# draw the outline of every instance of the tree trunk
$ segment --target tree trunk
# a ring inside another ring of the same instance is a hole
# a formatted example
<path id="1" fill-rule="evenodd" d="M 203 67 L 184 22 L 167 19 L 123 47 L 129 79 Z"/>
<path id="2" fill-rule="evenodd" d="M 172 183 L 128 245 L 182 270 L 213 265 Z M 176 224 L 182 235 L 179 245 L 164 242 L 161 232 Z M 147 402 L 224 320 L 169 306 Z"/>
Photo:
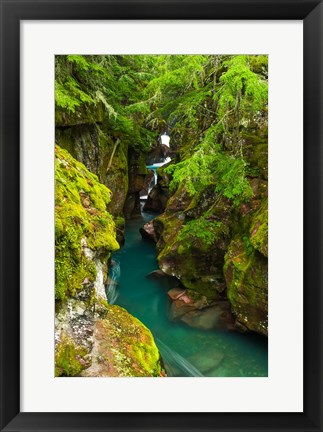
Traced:
<path id="1" fill-rule="evenodd" d="M 113 160 L 113 159 L 115 152 L 120 142 L 120 139 L 118 138 L 115 144 L 112 152 L 110 158 L 106 171 L 107 173 L 110 168 Z"/>

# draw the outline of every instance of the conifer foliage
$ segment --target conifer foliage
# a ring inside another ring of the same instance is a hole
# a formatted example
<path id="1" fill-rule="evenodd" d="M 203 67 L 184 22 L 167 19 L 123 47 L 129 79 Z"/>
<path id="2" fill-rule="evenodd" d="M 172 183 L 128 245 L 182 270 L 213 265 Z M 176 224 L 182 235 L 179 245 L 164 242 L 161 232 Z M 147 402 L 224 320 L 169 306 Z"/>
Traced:
<path id="1" fill-rule="evenodd" d="M 56 107 L 72 114 L 82 107 L 104 106 L 106 114 L 105 119 L 111 130 L 115 131 L 133 147 L 147 151 L 156 143 L 159 134 L 166 128 L 171 133 L 172 147 L 177 149 L 177 159 L 166 171 L 172 175 L 171 187 L 174 191 L 184 180 L 188 193 L 192 195 L 213 184 L 215 192 L 231 200 L 234 206 L 252 198 L 252 191 L 247 178 L 249 167 L 246 151 L 245 132 L 255 132 L 259 125 L 267 123 L 268 83 L 268 57 L 263 55 L 120 55 L 105 55 L 97 56 L 70 55 L 56 57 L 56 70 L 55 93 Z"/>

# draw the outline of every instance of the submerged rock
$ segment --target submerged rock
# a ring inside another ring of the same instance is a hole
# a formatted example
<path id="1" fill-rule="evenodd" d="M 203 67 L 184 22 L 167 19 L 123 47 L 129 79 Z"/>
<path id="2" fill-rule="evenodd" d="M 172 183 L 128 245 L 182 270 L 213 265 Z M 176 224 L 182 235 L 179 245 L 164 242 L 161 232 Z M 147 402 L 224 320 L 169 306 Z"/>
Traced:
<path id="1" fill-rule="evenodd" d="M 234 319 L 232 315 L 229 302 L 219 302 L 213 306 L 208 307 L 201 310 L 194 310 L 190 311 L 181 317 L 181 320 L 192 327 L 195 327 L 207 330 L 214 329 L 223 329 L 234 330 Z"/>
<path id="2" fill-rule="evenodd" d="M 173 301 L 174 301 L 182 297 L 186 294 L 186 290 L 182 288 L 174 288 L 170 290 L 169 290 L 167 294 L 169 298 Z"/>
<path id="3" fill-rule="evenodd" d="M 202 356 L 200 352 L 188 358 L 188 361 L 201 371 L 204 375 L 208 376 L 213 376 L 215 375 L 214 371 L 218 368 L 224 359 L 224 354 L 216 350 L 204 352 Z"/>
<path id="4" fill-rule="evenodd" d="M 190 326 L 207 330 L 212 329 L 228 329 L 232 330 L 234 327 L 234 320 L 231 311 L 229 301 L 221 301 L 210 303 L 206 297 L 200 297 L 196 299 L 191 298 L 187 292 L 181 288 L 175 288 L 167 292 L 172 301 L 170 309 L 170 317 L 175 320 L 179 319 Z"/>

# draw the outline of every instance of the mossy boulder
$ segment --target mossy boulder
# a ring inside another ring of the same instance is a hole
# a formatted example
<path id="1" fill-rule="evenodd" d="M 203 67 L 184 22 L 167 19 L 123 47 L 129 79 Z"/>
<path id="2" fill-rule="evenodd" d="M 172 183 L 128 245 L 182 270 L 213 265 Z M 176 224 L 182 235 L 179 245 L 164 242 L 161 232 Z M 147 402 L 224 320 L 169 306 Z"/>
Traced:
<path id="1" fill-rule="evenodd" d="M 166 213 L 169 214 L 185 211 L 194 200 L 194 197 L 190 196 L 184 184 L 182 183 L 173 194 L 172 194 L 167 203 L 167 206 L 165 210 Z"/>
<path id="2" fill-rule="evenodd" d="M 105 317 L 96 321 L 94 331 L 95 344 L 92 354 L 92 366 L 82 371 L 82 376 L 94 376 L 145 377 L 155 377 L 164 376 L 165 372 L 162 367 L 160 355 L 151 332 L 137 319 L 131 315 L 124 309 L 115 305 L 107 305 L 107 313 Z"/>
<path id="3" fill-rule="evenodd" d="M 249 182 L 254 194 L 251 200 L 234 206 L 230 201 L 215 192 L 215 185 L 211 185 L 193 196 L 188 195 L 183 181 L 169 200 L 164 213 L 153 220 L 154 234 L 157 239 L 158 264 L 163 271 L 178 278 L 190 297 L 197 301 L 204 297 L 208 300 L 208 307 L 214 302 L 229 300 L 236 319 L 236 328 L 254 331 L 266 335 L 268 326 L 267 309 L 268 271 L 268 194 L 267 179 L 249 176 Z M 208 309 L 211 316 L 214 310 Z"/>
<path id="4" fill-rule="evenodd" d="M 168 291 L 168 296 L 172 302 L 170 308 L 170 317 L 175 320 L 181 320 L 192 327 L 207 329 L 225 329 L 223 328 L 233 329 L 234 320 L 231 311 L 230 305 L 227 300 L 211 301 L 204 296 L 201 296 L 197 299 L 192 298 L 187 290 L 183 290 L 181 286 Z"/>
<path id="5" fill-rule="evenodd" d="M 224 271 L 227 287 L 227 295 L 233 311 L 240 328 L 266 335 L 268 334 L 268 263 L 267 258 L 257 251 L 248 240 L 247 238 L 243 239 L 236 237 L 231 242 L 225 257 Z"/>
<path id="6" fill-rule="evenodd" d="M 157 258 L 159 266 L 165 273 L 175 276 L 179 279 L 185 288 L 195 292 L 195 295 L 205 296 L 210 299 L 217 299 L 225 288 L 222 270 L 222 265 L 226 249 L 222 249 L 215 245 L 206 245 L 199 242 L 195 245 L 186 241 L 181 240 L 175 235 L 171 244 L 168 244 L 159 254 Z"/>
<path id="7" fill-rule="evenodd" d="M 156 218 L 152 222 L 153 226 L 154 234 L 157 239 L 157 254 L 160 255 L 161 254 L 166 255 L 170 252 L 175 248 L 177 252 L 178 245 L 176 246 L 176 242 L 177 236 L 184 222 L 185 218 L 184 214 L 179 212 L 179 213 L 168 215 L 164 213 Z"/>
<path id="8" fill-rule="evenodd" d="M 178 277 L 185 288 L 192 291 L 194 297 L 205 296 L 209 299 L 218 299 L 222 294 L 225 288 L 223 273 L 223 267 L 224 255 L 229 242 L 230 224 L 230 209 L 227 203 L 216 198 L 212 190 L 207 191 L 203 194 L 192 197 L 187 192 L 183 183 L 168 202 L 165 213 L 153 220 L 154 230 L 158 240 L 157 244 L 158 262 L 161 269 L 166 273 Z M 204 219 L 206 210 L 210 211 Z"/>
<path id="9" fill-rule="evenodd" d="M 56 145 L 55 150 L 55 270 L 55 295 L 57 300 L 62 300 L 67 296 L 73 296 L 81 288 L 84 281 L 95 282 L 96 274 L 95 258 L 107 260 L 111 252 L 117 250 L 119 246 L 116 240 L 116 231 L 114 222 L 107 208 L 111 194 L 108 188 L 99 183 L 97 176 L 88 171 L 82 163 L 78 162 L 66 151 Z"/>
<path id="10" fill-rule="evenodd" d="M 83 376 L 100 376 L 157 377 L 166 375 L 159 352 L 151 332 L 137 319 L 131 315 L 124 309 L 118 306 L 110 305 L 102 298 L 95 298 L 92 304 L 88 303 L 89 290 L 87 289 L 75 299 L 69 299 L 59 306 L 59 310 L 56 314 L 55 353 L 55 376 L 60 377 Z"/>

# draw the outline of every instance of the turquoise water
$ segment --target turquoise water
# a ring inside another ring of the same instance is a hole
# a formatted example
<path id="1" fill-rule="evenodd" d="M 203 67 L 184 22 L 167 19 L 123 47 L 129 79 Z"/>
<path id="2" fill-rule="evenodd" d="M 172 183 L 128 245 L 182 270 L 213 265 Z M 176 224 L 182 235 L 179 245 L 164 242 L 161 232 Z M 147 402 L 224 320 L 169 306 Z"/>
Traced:
<path id="1" fill-rule="evenodd" d="M 201 330 L 190 327 L 183 323 L 170 320 L 168 316 L 169 304 L 167 293 L 168 287 L 160 280 L 153 280 L 146 277 L 151 271 L 158 269 L 154 243 L 142 239 L 138 229 L 154 216 L 143 212 L 142 219 L 128 221 L 126 227 L 125 245 L 113 256 L 113 260 L 120 265 L 120 276 L 118 272 L 117 296 L 115 303 L 125 308 L 147 326 L 153 334 L 164 361 L 168 376 L 203 376 L 226 377 L 247 377 L 268 376 L 268 358 L 267 339 L 256 335 L 245 335 L 234 332 L 218 330 Z"/>

